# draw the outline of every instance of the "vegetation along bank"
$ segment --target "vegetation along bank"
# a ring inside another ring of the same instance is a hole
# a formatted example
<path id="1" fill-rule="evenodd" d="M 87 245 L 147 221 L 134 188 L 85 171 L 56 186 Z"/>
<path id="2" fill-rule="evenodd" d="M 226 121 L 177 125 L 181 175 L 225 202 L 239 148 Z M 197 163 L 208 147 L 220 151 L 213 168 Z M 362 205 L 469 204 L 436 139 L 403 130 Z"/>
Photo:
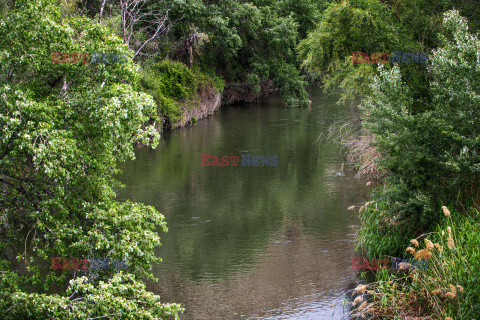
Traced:
<path id="1" fill-rule="evenodd" d="M 478 319 L 480 315 L 480 136 L 480 74 L 479 5 L 476 1 L 360 0 L 321 1 L 307 0 L 180 0 L 158 1 L 136 0 L 6 0 L 0 2 L 0 313 L 2 319 L 179 319 L 182 309 L 179 304 L 163 304 L 158 296 L 146 290 L 145 279 L 153 278 L 150 264 L 160 260 L 153 251 L 161 244 L 158 229 L 167 230 L 164 216 L 152 207 L 129 201 L 115 201 L 117 163 L 133 157 L 136 142 L 157 147 L 161 130 L 187 125 L 212 113 L 222 103 L 249 102 L 278 90 L 288 107 L 308 107 L 307 84 L 321 84 L 327 92 L 341 88 L 341 102 L 354 111 L 352 125 L 342 127 L 355 134 L 347 143 L 363 174 L 368 174 L 374 188 L 370 201 L 358 210 L 363 222 L 358 234 L 358 251 L 370 260 L 391 257 L 428 259 L 428 269 L 376 270 L 374 282 L 356 287 L 351 301 L 357 315 L 381 319 Z M 69 260 L 94 258 L 128 262 L 124 268 L 49 268 L 52 257 Z M 396 52 L 428 54 L 428 61 L 408 63 L 404 60 L 385 63 L 386 54 Z"/>

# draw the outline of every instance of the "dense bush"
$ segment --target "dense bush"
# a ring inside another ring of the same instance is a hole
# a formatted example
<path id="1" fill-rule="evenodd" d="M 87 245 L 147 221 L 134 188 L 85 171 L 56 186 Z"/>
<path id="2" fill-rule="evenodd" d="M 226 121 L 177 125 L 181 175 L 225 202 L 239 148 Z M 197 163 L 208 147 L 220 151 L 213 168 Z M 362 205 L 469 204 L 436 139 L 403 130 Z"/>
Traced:
<path id="1" fill-rule="evenodd" d="M 307 38 L 299 42 L 298 49 L 304 71 L 313 79 L 320 77 L 325 83 L 327 88 L 336 88 L 339 84 L 344 90 L 344 98 L 356 98 L 366 93 L 365 81 L 375 70 L 375 64 L 352 64 L 352 51 L 360 51 L 368 53 L 379 52 L 389 52 L 394 48 L 398 48 L 403 34 L 399 34 L 394 23 L 395 18 L 391 9 L 386 5 L 378 1 L 353 0 L 353 1 L 332 2 L 321 16 L 321 20 L 313 31 L 308 34 Z"/>
<path id="2" fill-rule="evenodd" d="M 5 320 L 22 320 L 26 319 L 37 320 L 51 319 L 78 320 L 106 318 L 114 320 L 141 319 L 155 320 L 162 319 L 181 319 L 178 315 L 183 310 L 176 304 L 160 304 L 160 297 L 145 290 L 145 284 L 137 280 L 130 274 L 126 275 L 119 272 L 106 281 L 101 281 L 97 284 L 91 284 L 87 277 L 81 277 L 71 280 L 65 296 L 23 292 L 14 287 L 6 287 L 10 284 L 3 283 L 2 291 L 0 291 L 0 313 Z"/>
<path id="3" fill-rule="evenodd" d="M 449 12 L 445 14 L 444 24 L 448 37 L 442 37 L 443 46 L 433 53 L 429 70 L 432 80 L 428 89 L 433 102 L 427 105 L 424 112 L 414 112 L 414 99 L 408 87 L 404 82 L 398 67 L 388 70 L 381 70 L 380 75 L 374 78 L 371 87 L 372 92 L 363 105 L 365 125 L 376 137 L 376 144 L 382 155 L 381 165 L 387 172 L 387 184 L 383 192 L 389 204 L 391 215 L 395 216 L 397 221 L 408 220 L 410 225 L 418 231 L 423 230 L 440 218 L 438 209 L 441 205 L 446 204 L 459 208 L 477 204 L 480 185 L 480 141 L 479 137 L 480 119 L 480 103 L 479 96 L 480 80 L 479 59 L 480 43 L 477 36 L 468 33 L 466 21 L 455 12 Z"/>
<path id="4" fill-rule="evenodd" d="M 157 105 L 158 115 L 164 119 L 164 125 L 168 126 L 178 121 L 183 113 L 182 105 L 185 105 L 185 101 L 189 100 L 195 104 L 198 100 L 203 91 L 209 87 L 221 92 L 224 86 L 224 82 L 214 75 L 203 72 L 198 68 L 191 69 L 182 63 L 165 60 L 160 62 L 147 63 L 140 79 L 140 84 L 144 91 L 152 95 Z"/>
<path id="5" fill-rule="evenodd" d="M 306 106 L 308 102 L 306 86 L 298 69 L 296 46 L 298 42 L 314 25 L 315 21 L 326 2 L 313 0 L 257 0 L 253 1 L 239 0 L 219 0 L 211 1 L 190 0 L 186 1 L 172 1 L 171 17 L 183 18 L 173 28 L 168 40 L 163 47 L 174 49 L 173 56 L 188 64 L 191 58 L 186 47 L 192 45 L 194 65 L 202 66 L 202 70 L 211 69 L 223 77 L 227 83 L 237 83 L 248 84 L 257 94 L 260 90 L 260 85 L 272 80 L 280 90 L 287 104 L 291 106 Z M 197 39 L 186 46 L 185 39 Z M 162 7 L 161 2 L 153 6 Z M 165 57 L 169 52 L 162 52 Z"/>
<path id="6" fill-rule="evenodd" d="M 480 42 L 477 36 L 468 32 L 467 21 L 456 11 L 445 12 L 443 20 L 444 33 L 438 36 L 441 47 L 434 51 L 423 75 L 416 70 L 396 65 L 392 68 L 379 67 L 379 75 L 371 78 L 370 91 L 362 106 L 364 125 L 376 138 L 376 147 L 381 153 L 379 165 L 385 174 L 385 184 L 374 193 L 373 200 L 361 211 L 362 226 L 359 232 L 358 248 L 369 258 L 379 258 L 394 256 L 424 258 L 429 260 L 429 267 L 423 270 L 392 272 L 388 270 L 379 270 L 373 288 L 371 302 L 358 309 L 358 314 L 373 311 L 380 317 L 387 319 L 428 316 L 433 319 L 442 319 L 448 316 L 461 319 L 472 319 L 480 313 L 480 296 L 478 272 L 480 268 L 479 233 L 480 225 L 478 211 L 467 208 L 479 206 L 480 198 L 480 113 L 479 84 Z M 453 217 L 444 204 L 455 209 Z M 416 239 L 425 241 L 425 248 L 417 243 Z M 405 250 L 411 239 L 411 247 Z"/>
<path id="7" fill-rule="evenodd" d="M 145 291 L 144 286 L 136 278 L 154 277 L 150 272 L 152 262 L 161 261 L 155 256 L 154 248 L 160 245 L 159 229 L 167 230 L 163 215 L 152 207 L 130 201 L 116 202 L 114 188 L 119 186 L 113 176 L 117 171 L 117 163 L 134 157 L 133 143 L 139 142 L 157 146 L 160 134 L 146 122 L 156 118 L 155 103 L 150 95 L 135 91 L 136 72 L 133 63 L 112 64 L 52 63 L 51 51 L 72 52 L 104 51 L 131 55 L 123 41 L 101 25 L 82 18 L 63 19 L 54 0 L 17 0 L 2 19 L 0 29 L 0 287 L 0 319 L 83 319 L 92 318 L 131 319 L 135 318 L 156 319 L 178 314 L 179 306 L 159 304 L 159 297 Z M 49 268 L 51 256 L 65 259 L 97 257 L 127 260 L 129 265 L 126 276 L 114 275 L 112 270 L 54 270 Z M 67 292 L 61 291 L 67 280 L 73 280 Z"/>

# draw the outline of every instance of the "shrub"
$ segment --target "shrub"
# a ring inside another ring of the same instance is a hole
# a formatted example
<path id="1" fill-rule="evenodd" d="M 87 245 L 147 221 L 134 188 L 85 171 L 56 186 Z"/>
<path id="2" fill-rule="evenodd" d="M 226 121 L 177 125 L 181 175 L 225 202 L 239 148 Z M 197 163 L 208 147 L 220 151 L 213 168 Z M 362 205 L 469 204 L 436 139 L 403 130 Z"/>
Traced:
<path id="1" fill-rule="evenodd" d="M 187 101 L 192 101 L 195 103 L 186 103 L 191 107 L 195 107 L 199 99 L 202 92 L 208 87 L 213 87 L 220 92 L 223 90 L 224 84 L 223 80 L 210 73 L 204 73 L 198 68 L 190 69 L 182 63 L 168 60 L 159 62 L 147 63 L 142 73 L 140 80 L 141 87 L 147 92 L 152 95 L 157 105 L 157 109 L 160 116 L 164 118 L 165 123 L 167 126 L 180 120 L 183 113 L 182 105 Z"/>
<path id="2" fill-rule="evenodd" d="M 389 203 L 389 213 L 397 221 L 408 220 L 410 225 L 418 231 L 424 230 L 441 217 L 437 209 L 444 204 L 460 208 L 478 204 L 478 195 L 480 191 L 480 143 L 478 127 L 480 129 L 480 101 L 479 97 L 480 79 L 479 59 L 480 43 L 477 36 L 469 34 L 466 22 L 456 11 L 445 13 L 444 25 L 450 37 L 442 37 L 443 47 L 434 52 L 429 69 L 432 80 L 428 89 L 433 102 L 424 108 L 425 112 L 419 112 L 415 105 L 416 99 L 409 88 L 405 83 L 397 66 L 390 70 L 386 70 L 380 65 L 380 75 L 374 78 L 370 87 L 372 91 L 362 108 L 365 114 L 364 119 L 365 126 L 376 136 L 376 144 L 382 155 L 379 166 L 387 172 L 387 186 L 383 192 L 385 200 Z"/>
<path id="3" fill-rule="evenodd" d="M 96 286 L 89 283 L 87 277 L 81 277 L 71 280 L 67 292 L 68 296 L 52 295 L 33 293 L 16 292 L 11 295 L 3 295 L 7 290 L 0 291 L 0 309 L 5 310 L 2 314 L 2 319 L 8 320 L 31 319 L 53 319 L 72 320 L 108 318 L 113 320 L 132 319 L 180 319 L 179 314 L 184 310 L 177 304 L 161 304 L 159 296 L 147 291 L 144 284 L 137 281 L 133 275 L 127 275 L 120 273 L 113 276 L 108 282 L 101 282 Z"/>

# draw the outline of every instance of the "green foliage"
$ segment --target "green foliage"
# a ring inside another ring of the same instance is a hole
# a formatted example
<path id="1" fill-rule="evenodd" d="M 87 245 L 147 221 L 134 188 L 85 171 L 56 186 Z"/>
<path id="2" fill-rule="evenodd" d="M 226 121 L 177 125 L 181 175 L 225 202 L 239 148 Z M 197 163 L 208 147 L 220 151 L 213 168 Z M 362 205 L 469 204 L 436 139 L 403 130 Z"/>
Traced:
<path id="1" fill-rule="evenodd" d="M 438 209 L 442 204 L 451 204 L 457 207 L 472 205 L 480 186 L 480 158 L 480 141 L 478 133 L 480 122 L 478 92 L 480 75 L 477 67 L 479 62 L 477 53 L 480 49 L 480 42 L 477 37 L 468 33 L 466 21 L 455 12 L 449 12 L 445 14 L 444 24 L 446 31 L 452 35 L 450 39 L 442 37 L 443 47 L 437 50 L 432 57 L 429 70 L 432 80 L 428 90 L 433 102 L 425 108 L 426 112 L 414 113 L 414 98 L 408 87 L 402 80 L 398 67 L 388 70 L 381 70 L 379 76 L 375 77 L 371 86 L 372 94 L 366 101 L 363 109 L 365 113 L 365 125 L 377 137 L 377 146 L 382 154 L 381 166 L 388 172 L 387 183 L 384 193 L 391 205 L 390 212 L 400 220 L 407 219 L 420 230 L 425 228 L 439 218 Z"/>
<path id="2" fill-rule="evenodd" d="M 429 238 L 432 242 L 442 244 L 444 254 L 440 255 L 437 253 L 434 258 L 430 261 L 429 266 L 421 275 L 425 280 L 434 277 L 442 280 L 435 283 L 436 289 L 441 286 L 445 293 L 449 284 L 459 284 L 466 290 L 462 293 L 458 292 L 458 297 L 446 307 L 445 315 L 462 319 L 469 319 L 474 318 L 480 314 L 480 279 L 478 271 L 480 268 L 480 238 L 478 235 L 480 228 L 480 212 L 477 210 L 469 210 L 466 215 L 464 214 L 453 212 L 451 218 L 453 219 L 445 219 L 441 224 L 437 226 L 435 234 Z M 452 237 L 454 240 L 455 248 L 451 249 L 448 248 L 448 227 L 452 228 Z"/>
<path id="3" fill-rule="evenodd" d="M 280 93 L 283 95 L 286 105 L 292 107 L 299 106 L 306 107 L 308 102 L 308 98 L 306 93 L 304 89 L 306 85 L 304 81 L 298 80 L 298 70 L 292 65 L 286 64 L 282 64 L 277 66 L 278 70 L 274 77 L 274 81 L 280 88 Z M 297 81 L 293 81 L 291 80 L 297 78 Z"/>
<path id="4" fill-rule="evenodd" d="M 273 79 L 282 77 L 285 63 L 297 69 L 298 65 L 296 49 L 299 39 L 305 37 L 308 31 L 312 29 L 321 12 L 325 9 L 327 1 L 307 0 L 258 0 L 254 1 L 240 0 L 218 0 L 206 2 L 199 0 L 148 1 L 143 11 L 168 12 L 169 33 L 151 42 L 157 43 L 145 49 L 163 60 L 175 60 L 191 66 L 199 66 L 203 72 L 210 70 L 224 78 L 229 83 L 248 83 L 258 93 L 261 86 Z M 278 86 L 289 105 L 307 105 L 305 85 L 298 71 L 289 71 L 290 78 L 284 77 Z M 162 102 L 162 108 L 174 119 L 179 117 L 179 113 L 168 98 L 168 94 L 156 99 Z M 104 19 L 112 29 L 119 30 L 118 6 L 113 5 L 114 9 L 110 17 Z M 94 1 L 86 1 L 94 7 L 99 5 Z M 150 23 L 147 19 L 140 27 L 142 28 Z M 159 48 L 153 52 L 152 48 Z"/>
<path id="5" fill-rule="evenodd" d="M 390 208 L 382 193 L 375 193 L 372 198 L 370 204 L 360 214 L 362 225 L 358 232 L 357 237 L 356 251 L 371 259 L 377 259 L 391 256 L 398 257 L 402 256 L 405 249 L 404 244 L 414 237 L 415 234 L 410 225 L 404 221 L 402 222 L 396 222 L 389 213 Z"/>
<path id="6" fill-rule="evenodd" d="M 321 16 L 321 20 L 315 29 L 308 34 L 307 38 L 300 42 L 298 49 L 303 69 L 311 79 L 320 78 L 325 82 L 325 89 L 335 88 L 339 86 L 344 90 L 341 101 L 361 98 L 369 95 L 369 89 L 364 84 L 367 77 L 373 74 L 377 74 L 376 65 L 351 64 L 351 51 L 359 51 L 368 53 L 400 51 L 411 52 L 429 52 L 441 45 L 438 35 L 443 29 L 441 22 L 441 15 L 448 9 L 458 8 L 461 13 L 472 17 L 470 23 L 477 31 L 479 26 L 478 5 L 472 1 L 438 1 L 418 0 L 385 1 L 345 0 L 331 3 Z M 429 81 L 426 77 L 426 70 L 424 65 L 416 65 L 402 64 L 400 67 L 402 76 L 414 99 L 413 112 L 421 112 L 426 110 L 426 105 L 432 101 L 427 88 Z"/>
<path id="7" fill-rule="evenodd" d="M 306 37 L 308 33 L 314 29 L 316 23 L 320 17 L 321 12 L 323 12 L 327 7 L 328 3 L 327 1 L 305 0 L 283 0 L 275 2 L 277 3 L 272 5 L 278 6 L 278 10 L 281 16 L 287 16 L 292 14 L 293 18 L 298 24 L 298 28 L 299 38 L 302 39 Z"/>
<path id="8" fill-rule="evenodd" d="M 224 78 L 226 82 L 235 83 L 247 83 L 251 85 L 255 92 L 259 92 L 261 85 L 272 79 L 279 79 L 280 83 L 275 83 L 280 89 L 287 103 L 292 106 L 301 105 L 307 105 L 305 85 L 299 72 L 295 70 L 298 65 L 295 49 L 299 39 L 299 31 L 302 37 L 312 26 L 324 2 L 310 0 L 292 1 L 288 0 L 282 1 L 241 1 L 232 0 L 210 1 L 206 5 L 200 1 L 190 0 L 186 4 L 179 5 L 177 1 L 173 2 L 171 14 L 176 17 L 188 17 L 175 26 L 168 42 L 177 42 L 178 52 L 184 52 L 185 45 L 182 41 L 186 36 L 195 36 L 200 41 L 193 44 L 196 64 L 200 66 L 202 70 L 214 70 Z M 285 77 L 282 73 L 287 69 L 289 77 Z"/>
<path id="9" fill-rule="evenodd" d="M 198 68 L 190 69 L 182 63 L 168 60 L 147 64 L 140 79 L 140 86 L 147 92 L 152 95 L 157 105 L 158 115 L 164 118 L 167 126 L 178 121 L 183 113 L 182 105 L 187 100 L 195 100 L 206 88 L 211 87 L 215 88 L 219 92 L 223 91 L 224 82 L 214 75 L 205 73 Z"/>
<path id="10" fill-rule="evenodd" d="M 431 255 L 425 268 L 417 269 L 407 277 L 405 272 L 393 273 L 386 270 L 378 270 L 377 275 L 376 291 L 378 295 L 374 295 L 375 300 L 381 300 L 383 312 L 391 316 L 386 319 L 394 319 L 401 306 L 408 308 L 415 308 L 421 310 L 419 316 L 428 316 L 434 319 L 443 319 L 447 317 L 462 319 L 473 319 L 480 313 L 480 279 L 478 275 L 480 268 L 480 238 L 477 233 L 480 228 L 480 212 L 476 210 L 470 210 L 467 216 L 453 211 L 451 218 L 446 218 L 436 227 L 435 232 L 429 233 L 426 238 L 435 246 L 429 249 Z M 402 242 L 404 249 L 409 246 L 416 250 L 415 254 L 426 249 L 422 236 L 417 247 L 411 244 L 409 239 Z M 405 251 L 400 255 L 410 259 L 415 257 Z M 421 302 L 421 309 L 417 304 Z"/>
<path id="11" fill-rule="evenodd" d="M 443 13 L 449 10 L 455 9 L 459 10 L 460 14 L 468 18 L 469 24 L 475 32 L 479 30 L 480 22 L 480 17 L 478 13 L 480 5 L 473 0 L 467 0 L 463 1 L 451 0 L 432 1 L 426 0 L 387 0 L 383 2 L 390 6 L 398 19 L 397 27 L 402 30 L 401 32 L 409 37 L 405 39 L 405 48 L 411 50 L 419 45 L 425 51 L 430 51 L 440 45 L 438 36 L 442 31 L 442 17 Z"/>
<path id="12" fill-rule="evenodd" d="M 134 281 L 133 275 L 152 277 L 149 264 L 160 260 L 154 256 L 154 248 L 161 244 L 157 228 L 166 229 L 163 215 L 150 207 L 128 201 L 120 203 L 114 200 L 118 183 L 112 176 L 116 171 L 117 162 L 134 158 L 133 144 L 137 142 L 158 145 L 159 135 L 155 130 L 156 106 L 151 96 L 135 91 L 136 73 L 133 63 L 114 64 L 51 63 L 51 51 L 59 51 L 67 53 L 101 51 L 133 55 L 119 38 L 102 26 L 81 18 L 63 19 L 55 1 L 45 0 L 30 1 L 18 0 L 1 21 L 0 32 L 0 182 L 1 252 L 0 269 L 2 319 L 43 319 L 47 318 L 84 319 L 94 315 L 127 311 L 150 318 L 166 317 L 168 313 L 177 314 L 178 305 L 158 305 L 158 297 L 151 295 L 134 301 L 133 296 L 146 294 L 142 285 Z M 71 258 L 107 257 L 127 260 L 129 264 L 128 275 L 111 279 L 111 271 L 82 270 L 75 274 L 49 269 L 50 257 Z M 76 296 L 68 298 L 64 294 L 45 295 L 57 285 L 79 274 L 89 278 L 78 278 L 72 282 L 72 292 L 77 290 Z M 109 284 L 98 283 L 102 279 Z"/>
<path id="13" fill-rule="evenodd" d="M 379 75 L 371 78 L 369 94 L 362 106 L 364 125 L 376 138 L 376 147 L 381 153 L 380 167 L 386 173 L 385 184 L 374 196 L 375 206 L 371 205 L 361 214 L 363 224 L 359 234 L 358 249 L 371 258 L 381 258 L 387 256 L 407 256 L 405 250 L 411 239 L 427 235 L 430 240 L 437 243 L 427 269 L 418 270 L 407 278 L 402 271 L 398 274 L 383 270 L 378 271 L 373 298 L 376 312 L 392 319 L 413 308 L 435 319 L 447 317 L 469 319 L 478 315 L 480 308 L 480 295 L 478 274 L 480 257 L 478 231 L 480 226 L 478 210 L 465 210 L 469 207 L 478 207 L 480 187 L 480 141 L 479 137 L 480 117 L 478 54 L 480 47 L 479 37 L 468 32 L 468 23 L 456 10 L 444 13 L 443 33 L 432 40 L 438 41 L 441 47 L 434 51 L 427 68 L 412 66 L 379 68 Z M 442 205 L 452 206 L 458 213 L 452 215 L 453 220 L 445 218 L 440 209 Z M 448 241 L 450 231 L 449 226 L 455 231 L 452 239 Z M 455 291 L 451 288 L 460 285 Z"/>
<path id="14" fill-rule="evenodd" d="M 260 83 L 265 82 L 270 79 L 274 79 L 276 84 L 280 89 L 287 103 L 292 106 L 307 105 L 307 100 L 303 82 L 297 70 L 295 70 L 296 64 L 295 46 L 298 40 L 298 24 L 290 14 L 283 16 L 276 11 L 276 4 L 257 1 L 253 3 L 227 0 L 208 7 L 209 13 L 218 15 L 218 18 L 209 21 L 209 29 L 215 32 L 209 33 L 211 39 L 205 46 L 205 50 L 213 52 L 213 59 L 228 82 L 248 82 L 258 93 Z M 288 77 L 284 76 L 284 71 L 288 71 Z"/>
<path id="15" fill-rule="evenodd" d="M 344 98 L 355 98 L 365 93 L 364 87 L 365 73 L 373 73 L 375 69 L 371 66 L 367 66 L 363 64 L 351 65 L 351 51 L 359 51 L 368 53 L 379 52 L 391 52 L 393 48 L 398 46 L 400 36 L 393 22 L 393 14 L 387 6 L 378 1 L 353 0 L 332 3 L 325 11 L 318 26 L 298 45 L 298 49 L 303 68 L 310 77 L 315 78 L 326 76 L 325 81 L 328 89 L 339 85 L 346 88 L 346 94 Z"/>
<path id="16" fill-rule="evenodd" d="M 16 292 L 10 295 L 5 295 L 7 288 L 0 292 L 1 299 L 0 310 L 9 310 L 3 312 L 2 319 L 8 320 L 27 319 L 49 319 L 78 320 L 99 318 L 118 319 L 152 319 L 180 319 L 178 315 L 183 310 L 176 304 L 161 304 L 158 296 L 145 290 L 145 285 L 137 280 L 130 274 L 125 275 L 120 273 L 115 275 L 106 282 L 101 281 L 96 285 L 90 284 L 87 277 L 81 277 L 71 280 L 67 292 L 67 297 L 34 293 Z"/>

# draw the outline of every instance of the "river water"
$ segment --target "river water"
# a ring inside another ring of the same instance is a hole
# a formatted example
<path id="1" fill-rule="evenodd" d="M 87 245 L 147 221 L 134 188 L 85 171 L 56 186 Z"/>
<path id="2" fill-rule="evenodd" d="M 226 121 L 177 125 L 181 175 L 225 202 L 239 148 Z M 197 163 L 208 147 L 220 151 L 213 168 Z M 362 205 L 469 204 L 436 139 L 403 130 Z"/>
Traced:
<path id="1" fill-rule="evenodd" d="M 363 204 L 369 195 L 363 179 L 357 179 L 351 166 L 346 165 L 340 173 L 345 153 L 338 144 L 317 139 L 332 123 L 347 116 L 346 108 L 336 105 L 336 98 L 323 95 L 318 88 L 311 91 L 312 109 L 285 109 L 277 96 L 257 104 L 224 107 L 212 117 L 199 121 L 194 127 L 180 129 L 165 135 L 156 151 L 143 148 L 137 150 L 135 160 L 121 165 L 124 174 L 119 178 L 127 187 L 118 193 L 118 200 L 129 199 L 151 205 L 165 215 L 169 231 L 161 234 L 163 246 L 156 252 L 164 261 L 153 267 L 153 273 L 160 281 L 148 283 L 147 288 L 162 297 L 162 302 L 180 302 L 186 310 L 183 320 L 275 319 L 347 319 L 348 306 L 342 304 L 342 294 L 356 285 L 357 277 L 356 271 L 351 269 L 351 258 L 354 254 L 354 233 L 359 221 L 355 213 L 346 209 L 350 206 Z M 214 166 L 202 166 L 202 154 L 231 155 L 278 156 L 278 166 Z"/>

